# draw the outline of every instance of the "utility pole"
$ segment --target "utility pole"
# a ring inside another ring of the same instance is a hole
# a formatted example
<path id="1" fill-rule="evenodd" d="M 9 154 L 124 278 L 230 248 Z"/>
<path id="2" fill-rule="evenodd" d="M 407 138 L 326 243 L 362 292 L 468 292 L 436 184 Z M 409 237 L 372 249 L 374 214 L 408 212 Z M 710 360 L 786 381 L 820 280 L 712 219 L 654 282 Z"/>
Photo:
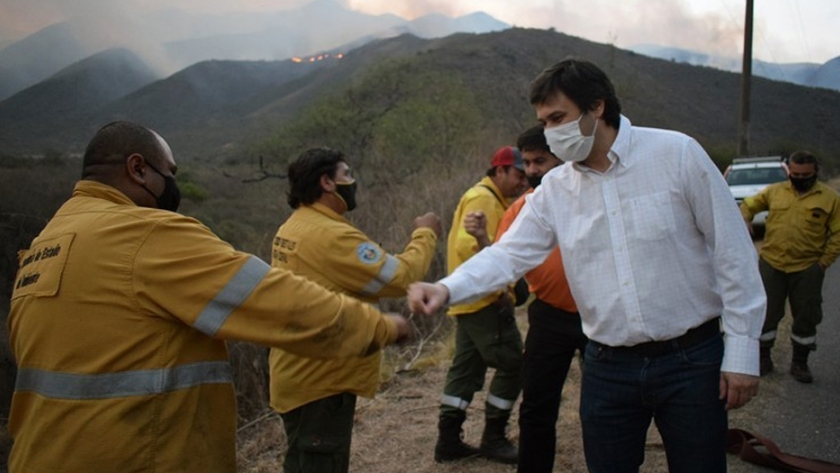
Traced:
<path id="1" fill-rule="evenodd" d="M 745 32 L 741 84 L 741 98 L 739 114 L 739 137 L 738 156 L 743 157 L 748 156 L 749 148 L 750 108 L 752 52 L 753 24 L 753 20 L 754 0 L 746 0 Z"/>

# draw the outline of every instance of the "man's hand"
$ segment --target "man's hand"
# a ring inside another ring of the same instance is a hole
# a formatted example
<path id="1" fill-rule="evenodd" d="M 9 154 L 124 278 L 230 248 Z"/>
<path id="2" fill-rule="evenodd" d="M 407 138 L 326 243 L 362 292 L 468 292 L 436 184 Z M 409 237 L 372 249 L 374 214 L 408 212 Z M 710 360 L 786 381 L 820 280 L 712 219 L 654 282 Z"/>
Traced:
<path id="1" fill-rule="evenodd" d="M 421 216 L 416 217 L 414 221 L 415 229 L 426 227 L 434 231 L 437 237 L 440 237 L 442 233 L 442 227 L 441 222 L 439 218 L 434 212 L 429 212 Z"/>
<path id="2" fill-rule="evenodd" d="M 722 372 L 720 380 L 720 399 L 726 399 L 726 404 L 725 408 L 728 410 L 740 408 L 747 403 L 758 394 L 759 377 L 736 373 L 726 372 Z"/>
<path id="3" fill-rule="evenodd" d="M 396 322 L 398 334 L 397 338 L 394 343 L 401 343 L 409 340 L 411 336 L 411 328 L 410 324 L 406 318 L 401 315 L 393 313 L 387 313 L 383 315 L 392 321 Z"/>
<path id="4" fill-rule="evenodd" d="M 481 211 L 475 212 L 468 212 L 464 219 L 464 227 L 466 232 L 477 240 L 480 250 L 491 244 L 486 229 L 487 223 L 487 219 L 485 214 Z"/>
<path id="5" fill-rule="evenodd" d="M 432 283 L 418 282 L 410 285 L 407 294 L 407 299 L 409 308 L 412 312 L 430 315 L 442 307 L 448 302 L 449 296 L 449 292 L 445 285 L 438 283 Z"/>

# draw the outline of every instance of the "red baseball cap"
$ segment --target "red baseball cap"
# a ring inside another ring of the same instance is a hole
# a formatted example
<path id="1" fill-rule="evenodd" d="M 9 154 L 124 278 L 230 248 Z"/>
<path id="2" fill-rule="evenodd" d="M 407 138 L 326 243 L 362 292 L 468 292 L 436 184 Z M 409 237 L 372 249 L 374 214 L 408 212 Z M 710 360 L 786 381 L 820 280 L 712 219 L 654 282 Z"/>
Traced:
<path id="1" fill-rule="evenodd" d="M 512 166 L 525 173 L 525 167 L 521 152 L 518 148 L 511 146 L 505 146 L 496 151 L 492 158 L 491 165 L 492 167 L 503 166 Z"/>

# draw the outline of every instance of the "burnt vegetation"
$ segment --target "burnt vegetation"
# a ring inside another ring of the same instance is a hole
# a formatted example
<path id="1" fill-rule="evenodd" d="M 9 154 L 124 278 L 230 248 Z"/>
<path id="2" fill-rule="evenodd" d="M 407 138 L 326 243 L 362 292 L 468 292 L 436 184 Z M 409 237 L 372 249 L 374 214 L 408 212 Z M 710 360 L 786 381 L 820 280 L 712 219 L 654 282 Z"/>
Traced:
<path id="1" fill-rule="evenodd" d="M 309 146 L 329 146 L 345 152 L 360 183 L 359 208 L 348 217 L 389 251 L 399 252 L 408 240 L 415 216 L 434 210 L 448 227 L 460 194 L 483 175 L 494 149 L 513 142 L 517 134 L 535 123 L 528 99 L 528 83 L 544 68 L 570 55 L 594 60 L 614 79 L 625 113 L 634 124 L 680 130 L 698 139 L 722 169 L 736 156 L 739 79 L 738 74 L 658 60 L 551 31 L 516 29 L 484 35 L 460 34 L 432 41 L 409 36 L 377 41 L 347 53 L 342 60 L 314 64 L 220 61 L 201 63 L 168 78 L 151 83 L 104 104 L 35 110 L 16 100 L 0 102 L 0 318 L 3 322 L 0 331 L 0 421 L 6 418 L 15 375 L 5 325 L 18 249 L 25 248 L 69 194 L 80 172 L 79 154 L 96 128 L 114 119 L 135 120 L 160 132 L 171 143 L 181 170 L 177 177 L 184 196 L 182 212 L 195 217 L 237 248 L 270 260 L 270 244 L 278 225 L 288 217 L 285 175 L 288 163 Z M 824 175 L 834 174 L 840 165 L 840 93 L 753 78 L 751 148 L 756 155 L 778 154 L 804 148 L 822 158 Z M 231 357 L 236 370 L 240 416 L 243 426 L 267 412 L 266 349 L 244 343 L 231 344 Z M 416 322 L 420 341 L 448 334 L 449 320 L 441 316 Z M 424 347 L 394 349 L 396 371 L 412 368 Z M 445 234 L 427 280 L 445 275 Z M 404 310 L 401 300 L 384 302 L 384 309 Z M 5 126 L 22 116 L 27 128 Z"/>

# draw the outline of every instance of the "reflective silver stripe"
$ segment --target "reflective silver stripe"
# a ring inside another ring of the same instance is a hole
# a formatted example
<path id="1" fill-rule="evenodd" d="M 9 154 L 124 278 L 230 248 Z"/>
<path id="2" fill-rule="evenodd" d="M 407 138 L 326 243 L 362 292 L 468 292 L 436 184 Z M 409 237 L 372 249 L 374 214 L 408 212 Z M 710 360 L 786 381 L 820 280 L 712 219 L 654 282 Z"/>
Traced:
<path id="1" fill-rule="evenodd" d="M 458 397 L 445 394 L 441 395 L 441 404 L 450 406 L 462 410 L 466 410 L 469 405 L 469 402 Z"/>
<path id="2" fill-rule="evenodd" d="M 18 371 L 15 389 L 17 392 L 32 391 L 49 398 L 76 400 L 104 399 L 159 394 L 188 388 L 204 384 L 229 384 L 233 382 L 231 367 L 227 361 L 215 361 L 181 365 L 174 368 L 130 371 L 102 374 L 79 374 L 49 371 L 37 369 L 22 369 Z"/>
<path id="3" fill-rule="evenodd" d="M 492 394 L 488 393 L 486 400 L 487 403 L 498 408 L 502 410 L 512 410 L 515 401 L 507 400 L 503 399 Z"/>
<path id="4" fill-rule="evenodd" d="M 816 335 L 809 337 L 800 337 L 793 334 L 790 335 L 791 340 L 792 340 L 801 345 L 814 345 L 816 342 Z"/>
<path id="5" fill-rule="evenodd" d="M 776 329 L 765 333 L 762 333 L 759 338 L 760 341 L 771 341 L 775 340 L 777 333 Z"/>
<path id="6" fill-rule="evenodd" d="M 270 266 L 255 256 L 251 257 L 216 296 L 202 311 L 194 324 L 194 328 L 210 336 L 215 336 L 230 315 L 252 292 L 270 270 Z"/>
<path id="7" fill-rule="evenodd" d="M 367 295 L 375 295 L 388 283 L 394 278 L 399 266 L 399 260 L 395 257 L 391 255 L 386 255 L 385 262 L 382 266 L 378 274 L 360 291 Z"/>

